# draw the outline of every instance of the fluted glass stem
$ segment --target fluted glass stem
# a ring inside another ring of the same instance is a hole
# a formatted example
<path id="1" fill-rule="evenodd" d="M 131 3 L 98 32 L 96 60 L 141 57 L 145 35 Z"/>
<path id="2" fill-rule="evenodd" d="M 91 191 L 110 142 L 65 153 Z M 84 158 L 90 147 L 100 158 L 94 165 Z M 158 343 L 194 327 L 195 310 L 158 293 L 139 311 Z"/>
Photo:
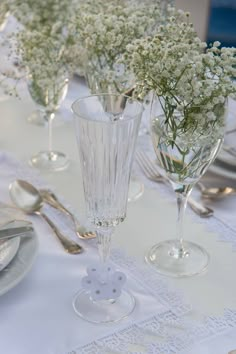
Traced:
<path id="1" fill-rule="evenodd" d="M 104 264 L 109 260 L 110 254 L 111 238 L 112 232 L 113 234 L 113 229 L 109 229 L 105 231 L 104 230 L 102 231 L 97 232 L 97 241 L 99 254 L 101 262 Z"/>
<path id="2" fill-rule="evenodd" d="M 97 232 L 97 241 L 98 249 L 100 260 L 105 270 L 106 265 L 108 262 L 110 257 L 111 241 L 111 237 L 113 233 L 114 229 L 112 228 L 105 228 L 107 229 L 102 228 L 104 229 L 99 229 Z M 102 275 L 103 279 L 101 279 L 103 283 L 106 283 L 107 279 L 107 272 L 104 272 Z"/>

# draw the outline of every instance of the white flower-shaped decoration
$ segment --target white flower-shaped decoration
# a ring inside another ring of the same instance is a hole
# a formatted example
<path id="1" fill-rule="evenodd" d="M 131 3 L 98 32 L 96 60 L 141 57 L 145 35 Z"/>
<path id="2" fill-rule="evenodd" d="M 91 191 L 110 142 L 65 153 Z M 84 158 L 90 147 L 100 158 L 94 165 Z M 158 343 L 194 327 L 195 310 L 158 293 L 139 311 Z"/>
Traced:
<path id="1" fill-rule="evenodd" d="M 87 268 L 87 275 L 82 280 L 82 287 L 90 292 L 90 296 L 94 301 L 105 300 L 115 300 L 121 295 L 121 291 L 123 286 L 126 281 L 126 277 L 124 273 L 118 271 L 114 271 L 114 269 L 109 265 L 94 264 Z"/>

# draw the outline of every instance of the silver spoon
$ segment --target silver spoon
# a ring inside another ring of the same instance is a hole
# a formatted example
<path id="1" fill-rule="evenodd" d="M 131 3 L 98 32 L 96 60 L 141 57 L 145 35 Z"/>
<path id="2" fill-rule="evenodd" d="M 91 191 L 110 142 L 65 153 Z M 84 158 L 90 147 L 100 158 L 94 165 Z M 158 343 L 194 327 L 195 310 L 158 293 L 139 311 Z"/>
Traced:
<path id="1" fill-rule="evenodd" d="M 201 192 L 203 198 L 210 199 L 220 199 L 230 195 L 236 194 L 236 189 L 231 187 L 213 187 L 209 188 L 204 188 Z"/>
<path id="2" fill-rule="evenodd" d="M 72 220 L 75 226 L 76 233 L 80 239 L 91 239 L 96 237 L 96 233 L 91 231 L 87 231 L 84 227 L 80 225 L 79 221 L 76 218 L 60 201 L 57 197 L 51 190 L 45 189 L 40 189 L 40 193 L 44 201 L 53 207 L 63 212 L 69 216 Z"/>
<path id="3" fill-rule="evenodd" d="M 76 254 L 81 253 L 83 249 L 81 246 L 65 237 L 58 229 L 54 223 L 50 219 L 47 215 L 42 212 L 43 200 L 38 190 L 34 186 L 27 182 L 23 180 L 16 180 L 10 184 L 9 189 L 10 196 L 14 204 L 20 209 L 29 214 L 34 213 L 41 216 L 49 225 L 55 233 L 59 240 L 62 245 L 67 252 L 71 254 Z"/>

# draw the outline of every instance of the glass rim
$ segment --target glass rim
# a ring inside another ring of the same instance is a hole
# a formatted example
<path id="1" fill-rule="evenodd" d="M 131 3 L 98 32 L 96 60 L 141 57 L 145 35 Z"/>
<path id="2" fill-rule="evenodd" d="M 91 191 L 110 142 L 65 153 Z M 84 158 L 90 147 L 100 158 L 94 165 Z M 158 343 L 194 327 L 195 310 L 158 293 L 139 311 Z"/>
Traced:
<path id="1" fill-rule="evenodd" d="M 95 123 L 100 123 L 107 124 L 114 123 L 119 124 L 123 124 L 128 121 L 133 120 L 138 118 L 139 114 L 142 114 L 144 110 L 143 103 L 140 102 L 136 99 L 124 94 L 108 93 L 102 93 L 98 94 L 93 94 L 85 96 L 82 97 L 77 99 L 72 103 L 71 108 L 73 114 L 77 117 L 88 121 L 92 121 Z M 123 97 L 128 99 L 132 99 L 135 102 L 140 106 L 140 112 L 135 114 L 133 117 L 129 116 L 127 116 L 127 119 L 123 120 L 108 121 L 94 120 L 90 119 L 87 115 L 87 117 L 83 115 L 78 114 L 75 110 L 74 107 L 77 103 L 83 100 L 94 97 L 98 97 L 99 96 L 110 96 Z"/>

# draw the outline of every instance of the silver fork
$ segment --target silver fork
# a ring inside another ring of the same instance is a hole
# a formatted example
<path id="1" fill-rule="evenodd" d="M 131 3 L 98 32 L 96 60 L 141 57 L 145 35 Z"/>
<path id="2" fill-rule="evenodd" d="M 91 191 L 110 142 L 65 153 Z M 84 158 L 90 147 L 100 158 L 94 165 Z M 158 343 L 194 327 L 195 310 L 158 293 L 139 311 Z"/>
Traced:
<path id="1" fill-rule="evenodd" d="M 147 178 L 152 181 L 157 182 L 164 183 L 170 185 L 170 184 L 167 179 L 160 175 L 159 171 L 155 165 L 144 152 L 140 151 L 136 151 L 136 160 L 138 164 Z M 209 217 L 213 215 L 214 211 L 210 208 L 205 206 L 193 199 L 193 198 L 189 197 L 188 199 L 188 203 L 192 210 L 201 217 Z"/>
<path id="2" fill-rule="evenodd" d="M 75 226 L 75 230 L 78 237 L 85 240 L 87 239 L 91 239 L 96 237 L 96 233 L 91 231 L 86 230 L 79 222 L 72 212 L 69 211 L 60 201 L 57 197 L 51 190 L 46 189 L 42 189 L 41 188 L 40 193 L 44 201 L 53 207 L 63 212 L 68 215 L 71 219 Z"/>

